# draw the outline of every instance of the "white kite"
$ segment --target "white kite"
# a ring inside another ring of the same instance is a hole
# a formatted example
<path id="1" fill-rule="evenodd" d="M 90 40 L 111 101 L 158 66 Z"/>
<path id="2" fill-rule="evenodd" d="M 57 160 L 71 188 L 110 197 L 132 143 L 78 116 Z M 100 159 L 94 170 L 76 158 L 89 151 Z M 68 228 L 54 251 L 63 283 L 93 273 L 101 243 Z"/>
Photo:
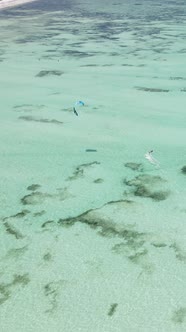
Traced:
<path id="1" fill-rule="evenodd" d="M 153 150 L 150 151 L 145 154 L 145 158 L 152 164 L 159 166 L 160 162 L 159 164 L 159 161 L 152 157 L 154 156 L 152 156 Z"/>

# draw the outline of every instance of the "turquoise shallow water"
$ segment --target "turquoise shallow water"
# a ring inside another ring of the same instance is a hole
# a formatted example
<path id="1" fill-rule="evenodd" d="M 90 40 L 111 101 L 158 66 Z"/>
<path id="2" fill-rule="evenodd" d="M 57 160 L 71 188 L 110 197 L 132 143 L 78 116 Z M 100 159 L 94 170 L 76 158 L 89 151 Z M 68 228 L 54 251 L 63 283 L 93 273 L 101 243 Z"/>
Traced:
<path id="1" fill-rule="evenodd" d="M 1 332 L 55 331 L 72 332 L 78 331 L 91 332 L 186 331 L 185 275 L 186 271 L 186 207 L 186 142 L 185 119 L 186 91 L 185 4 L 181 1 L 116 2 L 68 1 L 56 1 L 51 4 L 46 1 L 40 1 L 0 12 L 0 79 L 1 93 L 0 129 L 1 155 L 0 190 L 1 213 L 0 288 L 0 312 Z M 143 155 L 152 148 L 160 166 L 151 165 Z M 85 106 L 77 107 L 78 117 L 73 112 L 73 108 L 77 100 L 84 100 Z"/>

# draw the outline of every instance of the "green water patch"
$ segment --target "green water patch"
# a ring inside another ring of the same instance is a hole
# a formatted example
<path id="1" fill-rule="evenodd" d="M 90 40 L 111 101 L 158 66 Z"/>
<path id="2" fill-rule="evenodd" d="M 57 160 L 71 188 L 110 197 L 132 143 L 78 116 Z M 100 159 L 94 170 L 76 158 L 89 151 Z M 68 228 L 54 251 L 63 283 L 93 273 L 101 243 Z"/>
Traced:
<path id="1" fill-rule="evenodd" d="M 185 322 L 186 322 L 186 307 L 181 307 L 175 311 L 174 312 L 172 317 L 172 321 L 177 324 L 181 324 Z"/>
<path id="2" fill-rule="evenodd" d="M 41 70 L 36 76 L 36 77 L 40 77 L 53 76 L 51 75 L 56 76 L 62 76 L 60 75 L 64 74 L 64 72 L 59 70 Z"/>
<path id="3" fill-rule="evenodd" d="M 112 303 L 110 306 L 108 313 L 108 316 L 112 317 L 115 313 L 118 306 L 118 303 Z"/>
<path id="4" fill-rule="evenodd" d="M 38 118 L 31 116 L 20 116 L 19 119 L 21 120 L 35 122 L 44 123 L 48 123 L 46 124 L 50 123 L 59 125 L 63 124 L 63 122 L 55 119 L 39 118 Z"/>
<path id="5" fill-rule="evenodd" d="M 12 282 L 8 283 L 0 283 L 0 304 L 2 304 L 9 299 L 12 293 L 12 289 L 13 291 L 15 287 L 19 285 L 24 286 L 26 286 L 30 281 L 29 275 L 27 273 L 22 275 L 15 274 L 14 273 Z"/>

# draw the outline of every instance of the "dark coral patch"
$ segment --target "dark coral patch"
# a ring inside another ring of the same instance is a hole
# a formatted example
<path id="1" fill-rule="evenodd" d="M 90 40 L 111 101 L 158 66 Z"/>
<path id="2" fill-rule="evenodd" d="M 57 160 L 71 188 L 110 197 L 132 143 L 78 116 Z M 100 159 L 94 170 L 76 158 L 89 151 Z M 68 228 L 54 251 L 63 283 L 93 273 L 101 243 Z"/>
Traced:
<path id="1" fill-rule="evenodd" d="M 97 178 L 99 179 L 96 179 L 92 182 L 97 183 L 102 183 L 104 180 L 101 178 Z"/>
<path id="2" fill-rule="evenodd" d="M 168 190 L 162 190 L 156 187 L 160 185 L 161 185 L 167 181 L 165 180 L 159 176 L 154 176 L 146 174 L 144 174 L 136 177 L 130 180 L 124 180 L 124 183 L 128 186 L 134 187 L 133 188 L 133 194 L 136 196 L 144 197 L 153 199 L 155 201 L 161 201 L 167 199 L 170 193 Z"/>
<path id="3" fill-rule="evenodd" d="M 97 152 L 97 150 L 95 149 L 87 149 L 84 151 L 89 152 Z"/>
<path id="4" fill-rule="evenodd" d="M 28 214 L 30 213 L 30 211 L 26 209 L 24 210 L 23 210 L 20 212 L 14 215 L 13 217 L 19 218 L 23 218 L 24 217 Z"/>
<path id="5" fill-rule="evenodd" d="M 41 187 L 39 184 L 33 184 L 29 186 L 28 185 L 27 190 L 34 191 Z"/>
<path id="6" fill-rule="evenodd" d="M 71 217 L 64 219 L 59 219 L 58 224 L 62 226 L 71 226 L 78 222 L 85 224 L 94 229 L 98 229 L 98 234 L 105 237 L 111 237 L 109 236 L 115 237 L 115 236 L 126 239 L 127 240 L 137 238 L 145 234 L 137 231 L 126 228 L 121 228 L 123 229 L 118 230 L 116 225 L 112 223 L 108 220 L 101 216 L 100 217 L 96 215 L 96 210 L 99 211 L 99 207 L 98 209 L 91 209 L 75 217 Z M 133 203 L 132 201 L 124 200 L 121 200 L 117 201 L 111 201 L 102 206 L 106 206 L 114 204 L 120 203 L 124 204 L 124 209 L 128 205 Z"/>
<path id="7" fill-rule="evenodd" d="M 19 119 L 21 120 L 34 122 L 45 123 L 59 124 L 63 124 L 63 122 L 55 119 L 38 118 L 37 118 L 30 116 L 20 116 Z"/>
<path id="8" fill-rule="evenodd" d="M 152 191 L 145 186 L 143 185 L 138 185 L 134 191 L 134 195 L 137 196 L 152 198 L 155 201 L 160 201 L 164 200 L 169 196 L 169 192 L 167 191 Z"/>
<path id="9" fill-rule="evenodd" d="M 26 195 L 21 199 L 21 203 L 24 205 L 34 205 L 43 203 L 46 198 L 51 197 L 51 195 L 46 193 L 39 192 L 37 191 L 38 192 L 33 192 L 30 194 Z"/>
<path id="10" fill-rule="evenodd" d="M 22 239 L 24 236 L 13 226 L 9 223 L 7 222 L 5 222 L 4 225 L 5 228 L 7 233 L 11 235 L 15 236 L 16 239 Z"/>
<path id="11" fill-rule="evenodd" d="M 129 162 L 127 163 L 125 163 L 124 166 L 131 169 L 131 170 L 136 171 L 141 171 L 142 169 L 142 164 L 141 163 Z"/>
<path id="12" fill-rule="evenodd" d="M 33 215 L 34 217 L 38 217 L 43 215 L 47 212 L 44 210 L 40 210 L 42 211 L 35 212 Z"/>
<path id="13" fill-rule="evenodd" d="M 8 283 L 4 283 L 0 284 L 0 304 L 2 304 L 10 298 L 11 294 L 11 289 L 17 285 L 26 286 L 30 281 L 29 275 L 26 273 L 22 275 L 17 275 L 16 273 L 13 277 L 13 278 L 12 282 Z"/>
<path id="14" fill-rule="evenodd" d="M 176 258 L 180 261 L 186 263 L 186 252 L 182 249 L 175 243 L 175 242 L 171 244 L 170 247 L 171 248 L 174 250 Z"/>
<path id="15" fill-rule="evenodd" d="M 174 323 L 178 324 L 182 324 L 185 320 L 186 322 L 186 307 L 182 307 L 180 308 L 174 312 L 172 319 Z"/>
<path id="16" fill-rule="evenodd" d="M 118 303 L 114 303 L 112 304 L 111 304 L 108 312 L 108 316 L 111 316 L 109 317 L 113 316 L 116 311 L 116 309 L 118 305 Z"/>
<path id="17" fill-rule="evenodd" d="M 93 162 L 82 164 L 76 167 L 75 171 L 74 171 L 72 176 L 68 177 L 68 180 L 74 180 L 84 176 L 84 171 L 85 169 L 90 167 L 94 165 L 99 165 L 100 163 L 101 162 L 94 161 Z"/>
<path id="18" fill-rule="evenodd" d="M 62 76 L 60 75 L 64 74 L 64 72 L 59 70 L 42 70 L 35 76 L 38 77 L 42 77 L 54 75 L 55 76 Z"/>
<path id="19" fill-rule="evenodd" d="M 144 174 L 136 177 L 131 180 L 127 181 L 128 180 L 124 180 L 125 184 L 127 184 L 129 186 L 136 186 L 144 184 L 145 185 L 154 185 L 166 182 L 166 180 L 159 176 L 155 176 L 146 174 Z"/>
<path id="20" fill-rule="evenodd" d="M 49 252 L 43 255 L 43 260 L 46 261 L 51 261 L 52 257 L 52 256 Z"/>
<path id="21" fill-rule="evenodd" d="M 186 166 L 184 166 L 181 168 L 181 172 L 184 174 L 186 174 Z"/>
<path id="22" fill-rule="evenodd" d="M 159 92 L 162 93 L 160 92 L 166 93 L 170 91 L 167 89 L 155 88 L 141 87 L 134 87 L 138 90 L 148 92 L 157 92 L 155 93 Z"/>
<path id="23" fill-rule="evenodd" d="M 44 222 L 41 227 L 44 228 L 48 225 L 54 222 L 53 220 L 49 220 L 45 222 Z"/>

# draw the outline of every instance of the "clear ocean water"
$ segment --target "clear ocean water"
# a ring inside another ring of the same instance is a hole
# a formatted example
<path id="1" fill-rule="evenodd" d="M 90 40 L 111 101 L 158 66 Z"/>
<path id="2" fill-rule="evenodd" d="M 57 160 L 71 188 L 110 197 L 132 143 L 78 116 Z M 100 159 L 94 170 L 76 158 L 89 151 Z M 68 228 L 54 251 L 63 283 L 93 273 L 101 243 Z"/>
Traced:
<path id="1" fill-rule="evenodd" d="M 41 0 L 32 3 L 0 11 L 0 161 L 0 219 L 0 332 L 151 332 L 186 332 L 186 112 L 186 5 L 185 1 L 135 0 L 105 0 L 99 1 L 81 0 L 56 0 L 50 1 Z M 158 163 L 152 164 L 144 156 L 151 150 Z M 77 101 L 84 101 L 84 106 L 79 105 Z"/>

